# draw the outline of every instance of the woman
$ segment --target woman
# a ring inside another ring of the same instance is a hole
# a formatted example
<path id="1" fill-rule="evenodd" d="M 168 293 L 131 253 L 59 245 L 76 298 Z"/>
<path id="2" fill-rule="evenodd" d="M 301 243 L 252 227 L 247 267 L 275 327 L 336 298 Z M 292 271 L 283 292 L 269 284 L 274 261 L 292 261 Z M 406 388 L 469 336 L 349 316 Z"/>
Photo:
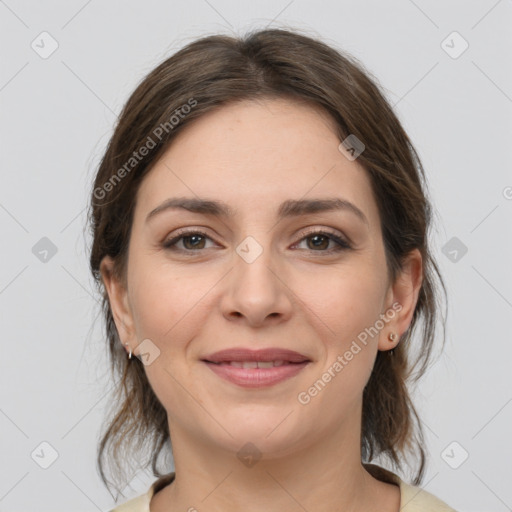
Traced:
<path id="1" fill-rule="evenodd" d="M 405 384 L 415 368 L 417 378 L 425 371 L 433 347 L 439 290 L 445 288 L 427 241 L 431 215 L 421 163 L 404 130 L 380 90 L 358 62 L 319 41 L 287 30 L 262 30 L 240 39 L 219 35 L 198 39 L 162 63 L 141 82 L 125 106 L 95 178 L 90 211 L 93 240 L 90 264 L 102 294 L 113 373 L 119 377 L 114 410 L 99 446 L 98 465 L 105 484 L 105 461 L 110 464 L 118 489 L 125 487 L 130 458 L 143 468 L 150 463 L 157 479 L 147 493 L 116 508 L 116 512 L 305 510 L 318 512 L 340 510 L 395 512 L 454 510 L 426 491 L 419 492 L 425 463 L 422 428 Z M 372 462 L 378 455 L 399 471 L 409 458 L 417 468 L 411 485 L 392 471 Z M 158 470 L 158 455 L 172 453 L 175 472 Z M 412 362 L 409 346 L 421 320 L 423 326 L 414 340 L 419 356 Z M 150 452 L 150 461 L 139 460 Z"/>

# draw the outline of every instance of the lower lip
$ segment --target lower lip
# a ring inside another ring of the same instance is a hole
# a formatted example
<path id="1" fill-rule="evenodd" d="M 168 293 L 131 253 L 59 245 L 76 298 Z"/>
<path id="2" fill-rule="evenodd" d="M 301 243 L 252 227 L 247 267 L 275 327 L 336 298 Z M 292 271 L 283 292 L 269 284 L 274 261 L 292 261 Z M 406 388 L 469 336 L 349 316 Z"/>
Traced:
<path id="1" fill-rule="evenodd" d="M 301 363 L 290 364 L 269 368 L 241 368 L 228 365 L 211 363 L 204 361 L 207 366 L 215 373 L 219 376 L 239 386 L 249 388 L 255 388 L 271 386 L 294 376 L 303 370 L 309 363 L 309 361 Z"/>

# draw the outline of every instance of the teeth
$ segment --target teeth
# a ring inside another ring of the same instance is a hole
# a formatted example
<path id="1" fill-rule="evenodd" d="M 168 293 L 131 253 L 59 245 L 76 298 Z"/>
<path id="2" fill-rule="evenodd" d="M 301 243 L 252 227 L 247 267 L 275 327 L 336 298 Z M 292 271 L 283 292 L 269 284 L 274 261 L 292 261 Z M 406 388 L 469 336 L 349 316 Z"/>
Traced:
<path id="1" fill-rule="evenodd" d="M 258 368 L 270 368 L 274 367 L 274 362 L 270 361 L 271 362 L 258 362 L 257 364 Z"/>
<path id="2" fill-rule="evenodd" d="M 253 368 L 251 369 L 260 368 L 270 368 L 284 365 L 286 361 L 280 360 L 275 361 L 261 362 L 252 361 L 242 362 L 236 361 L 232 361 L 226 364 L 239 368 Z"/>

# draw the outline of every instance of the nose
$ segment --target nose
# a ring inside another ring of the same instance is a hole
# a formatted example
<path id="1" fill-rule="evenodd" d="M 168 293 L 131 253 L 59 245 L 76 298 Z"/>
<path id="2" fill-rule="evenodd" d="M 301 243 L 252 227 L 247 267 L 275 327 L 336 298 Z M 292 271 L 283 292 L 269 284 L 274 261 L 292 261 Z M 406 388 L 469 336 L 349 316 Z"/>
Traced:
<path id="1" fill-rule="evenodd" d="M 221 301 L 222 313 L 228 320 L 246 324 L 252 327 L 259 327 L 268 324 L 275 325 L 290 319 L 293 308 L 293 293 L 291 284 L 287 275 L 279 265 L 268 247 L 254 247 L 254 241 L 253 245 L 245 246 L 249 251 L 244 254 L 243 249 L 233 255 L 233 268 L 226 277 L 225 288 Z M 257 249 L 262 252 L 254 259 L 254 251 Z"/>

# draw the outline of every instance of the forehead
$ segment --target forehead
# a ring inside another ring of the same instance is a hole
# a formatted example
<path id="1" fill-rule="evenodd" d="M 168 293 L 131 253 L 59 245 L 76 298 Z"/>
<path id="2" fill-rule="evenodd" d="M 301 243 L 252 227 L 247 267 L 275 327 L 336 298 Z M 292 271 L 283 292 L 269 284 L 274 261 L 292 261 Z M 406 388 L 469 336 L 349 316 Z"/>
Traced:
<path id="1" fill-rule="evenodd" d="M 376 222 L 377 210 L 367 173 L 357 161 L 349 161 L 338 149 L 340 141 L 337 135 L 334 120 L 323 111 L 306 104 L 283 99 L 267 99 L 232 103 L 208 112 L 184 127 L 144 179 L 138 192 L 137 210 L 143 215 L 170 197 L 180 196 L 217 198 L 231 205 L 242 216 L 247 209 L 261 213 L 277 208 L 285 199 L 297 199 L 307 197 L 341 197 L 359 205 L 371 222 Z"/>

